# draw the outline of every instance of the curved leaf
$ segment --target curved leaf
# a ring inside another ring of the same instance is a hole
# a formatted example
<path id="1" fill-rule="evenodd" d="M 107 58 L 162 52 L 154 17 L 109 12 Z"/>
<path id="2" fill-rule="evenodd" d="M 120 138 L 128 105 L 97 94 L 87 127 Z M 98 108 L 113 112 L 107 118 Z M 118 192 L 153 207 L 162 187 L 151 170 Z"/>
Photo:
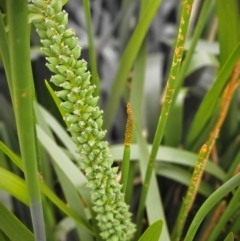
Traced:
<path id="1" fill-rule="evenodd" d="M 175 148 L 163 146 L 160 146 L 158 153 L 156 158 L 158 162 L 160 161 L 164 162 L 168 162 L 177 164 L 184 165 L 191 167 L 195 167 L 195 165 L 197 158 L 197 154 L 183 150 L 182 150 Z M 221 180 L 225 180 L 226 174 L 221 168 L 212 162 L 208 161 L 206 168 L 206 172 Z M 113 156 L 114 160 L 121 160 L 122 158 L 123 149 L 123 145 L 114 145 L 110 147 L 110 150 Z M 138 160 L 140 159 L 140 155 L 137 144 L 132 144 L 131 147 L 131 154 L 130 159 L 133 160 Z M 149 150 L 151 149 L 151 145 L 148 145 Z"/>
<path id="2" fill-rule="evenodd" d="M 240 185 L 240 173 L 236 175 L 217 189 L 203 204 L 195 216 L 189 228 L 185 238 L 185 241 L 192 241 L 196 233 L 198 228 L 205 217 L 216 204 L 226 195 Z"/>
<path id="3" fill-rule="evenodd" d="M 153 224 L 149 226 L 142 236 L 140 237 L 139 241 L 158 241 L 160 237 L 162 231 L 163 221 L 161 220 L 159 220 L 153 223 Z"/>

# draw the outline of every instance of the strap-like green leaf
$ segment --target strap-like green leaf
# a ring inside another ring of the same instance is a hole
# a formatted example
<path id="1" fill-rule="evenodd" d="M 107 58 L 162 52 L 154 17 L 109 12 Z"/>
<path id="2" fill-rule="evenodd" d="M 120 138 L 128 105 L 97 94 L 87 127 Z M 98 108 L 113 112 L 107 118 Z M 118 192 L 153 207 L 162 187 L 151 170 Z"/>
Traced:
<path id="1" fill-rule="evenodd" d="M 12 212 L 10 212 L 0 201 L 0 229 L 9 237 L 11 241 L 34 241 L 34 237 L 32 232 L 31 232 L 16 218 Z"/>
<path id="2" fill-rule="evenodd" d="M 160 237 L 162 231 L 163 221 L 161 220 L 159 220 L 155 222 L 150 226 L 148 228 L 140 238 L 139 241 L 158 241 Z"/>

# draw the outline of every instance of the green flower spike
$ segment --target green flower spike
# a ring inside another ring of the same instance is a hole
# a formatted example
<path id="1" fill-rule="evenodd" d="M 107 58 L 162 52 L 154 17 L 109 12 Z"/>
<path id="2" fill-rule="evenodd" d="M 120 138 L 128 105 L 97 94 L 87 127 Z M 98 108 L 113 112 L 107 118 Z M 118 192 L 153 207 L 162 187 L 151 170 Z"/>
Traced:
<path id="1" fill-rule="evenodd" d="M 116 181 L 117 168 L 111 168 L 113 161 L 109 151 L 108 143 L 102 140 L 107 132 L 101 129 L 102 123 L 102 112 L 97 105 L 98 97 L 92 97 L 95 87 L 90 84 L 90 73 L 86 71 L 86 62 L 82 60 L 78 60 L 82 49 L 77 45 L 78 41 L 74 32 L 70 29 L 66 29 L 66 25 L 68 20 L 68 16 L 66 12 L 62 10 L 61 0 L 36 0 L 29 4 L 29 10 L 32 15 L 31 21 L 35 25 L 43 46 L 41 50 L 47 57 L 47 66 L 55 75 L 52 76 L 50 81 L 57 86 L 63 88 L 55 93 L 62 101 L 61 106 L 67 113 L 64 119 L 68 126 L 73 140 L 77 147 L 77 151 L 80 155 L 79 162 L 89 181 L 88 186 L 92 189 L 91 196 L 93 206 L 101 233 L 103 239 L 109 241 L 128 241 L 135 230 L 135 226 L 131 221 L 131 213 L 128 212 L 128 207 L 124 200 L 124 195 L 121 191 L 122 186 Z"/>

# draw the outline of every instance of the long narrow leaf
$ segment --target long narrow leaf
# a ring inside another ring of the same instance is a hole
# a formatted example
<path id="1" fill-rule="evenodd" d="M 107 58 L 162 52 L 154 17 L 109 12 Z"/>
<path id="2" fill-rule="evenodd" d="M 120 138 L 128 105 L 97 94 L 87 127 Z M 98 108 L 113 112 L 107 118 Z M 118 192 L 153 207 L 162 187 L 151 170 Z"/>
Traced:
<path id="1" fill-rule="evenodd" d="M 104 124 L 107 130 L 108 129 L 113 120 L 119 100 L 123 92 L 129 71 L 131 68 L 134 62 L 140 47 L 145 36 L 149 26 L 156 13 L 157 9 L 161 2 L 161 0 L 152 0 L 147 6 L 142 15 L 142 17 L 137 26 L 122 56 L 119 68 L 115 78 L 113 86 L 109 98 L 107 107 L 105 113 Z"/>
<path id="2" fill-rule="evenodd" d="M 186 148 L 191 148 L 195 141 L 212 115 L 212 112 L 218 101 L 222 92 L 235 65 L 240 55 L 240 42 L 231 55 L 225 63 L 218 75 L 212 87 L 207 93 L 204 98 L 194 119 L 189 131 L 186 142 Z"/>
<path id="3" fill-rule="evenodd" d="M 157 155 L 156 160 L 157 158 L 157 162 L 165 162 L 177 164 L 191 167 L 195 167 L 197 156 L 195 153 L 192 153 L 187 151 L 181 150 L 175 148 L 163 146 L 160 146 Z M 210 160 L 207 164 L 206 169 L 205 171 L 210 174 L 223 181 L 226 177 L 226 173 L 218 166 L 212 162 Z M 122 158 L 123 149 L 123 145 L 115 145 L 110 147 L 111 153 L 112 154 L 114 159 L 117 160 L 121 160 Z M 131 149 L 131 154 L 130 159 L 133 160 L 139 160 L 141 156 L 141 154 L 136 144 L 132 144 Z M 148 145 L 148 149 L 150 150 L 151 146 L 152 145 Z"/>
<path id="4" fill-rule="evenodd" d="M 47 187 L 45 183 L 41 182 L 40 181 L 40 186 L 42 193 L 46 195 L 60 210 L 70 217 L 75 221 L 81 226 L 91 233 L 94 234 L 93 230 L 92 232 L 92 227 L 87 223 L 78 215 L 72 210 L 65 205 L 52 191 Z M 1 142 L 0 143 L 0 148 L 16 165 L 22 170 L 23 170 L 23 166 L 20 158 L 14 153 L 6 146 Z"/>
<path id="5" fill-rule="evenodd" d="M 10 212 L 0 201 L 0 220 L 1 218 L 0 224 L 0 228 L 11 240 L 12 241 L 34 241 L 34 237 L 32 232 L 31 232 L 24 226 L 22 222 L 17 219 L 12 212 Z"/>

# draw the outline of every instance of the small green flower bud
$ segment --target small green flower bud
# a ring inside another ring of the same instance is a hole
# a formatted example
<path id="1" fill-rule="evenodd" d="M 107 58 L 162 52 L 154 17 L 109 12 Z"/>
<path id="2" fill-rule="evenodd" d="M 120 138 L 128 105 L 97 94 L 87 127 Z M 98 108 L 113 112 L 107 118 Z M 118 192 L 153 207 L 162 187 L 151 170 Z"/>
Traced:
<path id="1" fill-rule="evenodd" d="M 61 74 L 65 74 L 67 70 L 67 67 L 64 65 L 57 65 L 56 68 L 57 68 L 59 73 Z"/>
<path id="2" fill-rule="evenodd" d="M 74 69 L 75 74 L 78 75 L 83 75 L 85 71 L 85 69 L 81 68 L 77 69 Z"/>
<path id="3" fill-rule="evenodd" d="M 69 56 L 71 52 L 69 48 L 67 47 L 69 46 L 64 46 L 62 49 L 62 54 L 66 56 Z"/>
<path id="4" fill-rule="evenodd" d="M 86 138 L 85 138 L 81 136 L 80 136 L 76 138 L 78 139 L 77 140 L 82 144 L 86 142 L 87 141 Z"/>
<path id="5" fill-rule="evenodd" d="M 89 139 L 88 144 L 92 147 L 95 145 L 96 141 L 92 140 L 90 140 Z"/>
<path id="6" fill-rule="evenodd" d="M 76 70 L 77 69 L 82 68 L 84 69 L 85 68 L 86 70 L 87 66 L 87 62 L 82 59 L 80 60 L 78 60 L 75 65 Z"/>
<path id="7" fill-rule="evenodd" d="M 91 114 L 92 113 L 83 113 L 81 117 L 82 117 L 83 120 L 87 121 Z"/>
<path id="8" fill-rule="evenodd" d="M 54 29 L 52 28 L 48 28 L 46 32 L 47 35 L 50 40 L 55 34 Z"/>
<path id="9" fill-rule="evenodd" d="M 86 99 L 87 104 L 91 105 L 92 106 L 96 106 L 99 99 L 99 97 L 98 96 L 94 97 L 90 96 L 90 97 Z"/>
<path id="10" fill-rule="evenodd" d="M 112 170 L 114 174 L 115 172 L 115 175 L 118 171 L 118 167 L 113 167 Z"/>
<path id="11" fill-rule="evenodd" d="M 50 19 L 46 18 L 45 20 L 45 24 L 47 27 L 48 28 L 55 28 L 57 24 L 56 22 Z"/>
<path id="12" fill-rule="evenodd" d="M 55 91 L 55 93 L 57 96 L 58 97 L 64 100 L 67 100 L 67 96 L 69 93 L 69 91 L 65 90 L 61 90 L 59 91 Z"/>
<path id="13" fill-rule="evenodd" d="M 57 30 L 59 34 L 63 34 L 65 30 L 65 25 L 64 25 L 60 24 L 62 25 L 58 25 L 56 26 L 56 30 Z"/>
<path id="14" fill-rule="evenodd" d="M 94 204 L 98 206 L 103 206 L 104 205 L 104 201 L 100 200 L 102 199 L 97 199 L 99 200 L 96 200 Z M 103 215 L 102 217 L 104 217 Z"/>
<path id="15" fill-rule="evenodd" d="M 68 99 L 69 101 L 74 102 L 77 100 L 78 96 L 78 95 L 72 92 L 70 94 L 69 92 Z"/>
<path id="16" fill-rule="evenodd" d="M 54 83 L 57 87 L 58 86 L 64 82 L 65 80 L 66 82 L 66 79 L 63 75 L 59 74 L 52 76 L 50 80 L 50 82 Z"/>
<path id="17" fill-rule="evenodd" d="M 91 75 L 89 71 L 87 73 L 86 71 L 83 75 L 82 73 L 82 76 L 84 82 L 89 82 Z M 96 88 L 96 86 L 92 86 L 95 88 Z"/>
<path id="18" fill-rule="evenodd" d="M 51 45 L 50 48 L 53 53 L 57 55 L 60 55 L 60 50 L 61 52 L 59 45 L 55 44 L 53 45 Z"/>
<path id="19" fill-rule="evenodd" d="M 62 2 L 58 0 L 51 0 L 50 2 L 50 6 L 54 9 L 56 13 L 60 12 L 62 8 Z"/>
<path id="20" fill-rule="evenodd" d="M 85 131 L 87 134 L 91 134 L 93 130 L 91 127 L 87 127 L 86 129 L 85 127 Z"/>
<path id="21" fill-rule="evenodd" d="M 53 52 L 49 49 L 51 48 L 45 47 L 41 47 L 40 49 L 45 55 L 50 56 L 54 56 Z"/>
<path id="22" fill-rule="evenodd" d="M 81 162 L 79 164 L 79 168 L 83 170 L 85 170 L 89 165 L 85 163 Z M 75 142 L 74 140 L 74 142 L 79 144 L 79 142 Z"/>
<path id="23" fill-rule="evenodd" d="M 93 129 L 98 129 L 98 125 L 97 124 L 93 119 L 89 119 L 88 124 L 89 122 L 89 126 L 90 124 Z"/>
<path id="24" fill-rule="evenodd" d="M 96 109 L 96 110 L 92 112 L 92 118 L 95 119 L 96 119 L 102 115 L 103 111 L 99 109 Z"/>
<path id="25" fill-rule="evenodd" d="M 42 46 L 49 47 L 52 43 L 53 42 L 47 39 L 43 39 L 39 41 L 44 45 Z"/>
<path id="26" fill-rule="evenodd" d="M 105 232 L 101 232 L 100 234 L 103 239 L 108 239 L 110 235 L 109 231 L 103 231 Z"/>
<path id="27" fill-rule="evenodd" d="M 78 123 L 81 128 L 85 127 L 85 122 L 83 121 L 79 121 Z"/>
<path id="28" fill-rule="evenodd" d="M 68 63 L 72 68 L 75 66 L 76 62 L 76 60 L 72 57 L 70 57 Z"/>
<path id="29" fill-rule="evenodd" d="M 88 106 L 85 108 L 85 112 L 90 112 L 90 113 L 94 111 L 95 109 L 95 107 L 89 106 Z"/>
<path id="30" fill-rule="evenodd" d="M 47 7 L 46 14 L 50 17 L 52 17 L 55 13 L 54 9 L 49 5 Z"/>
<path id="31" fill-rule="evenodd" d="M 73 111 L 73 114 L 77 116 L 81 116 L 81 111 L 77 108 L 76 110 L 76 107 Z"/>
<path id="32" fill-rule="evenodd" d="M 62 41 L 62 37 L 59 35 L 54 35 L 52 38 L 53 42 L 56 44 L 60 44 Z"/>
<path id="33" fill-rule="evenodd" d="M 111 229 L 113 226 L 111 222 L 107 222 L 109 223 L 106 223 L 106 227 L 109 229 Z"/>
<path id="34" fill-rule="evenodd" d="M 105 136 L 106 135 L 106 131 L 99 131 L 95 136 L 98 140 L 102 140 Z"/>
<path id="35" fill-rule="evenodd" d="M 89 87 L 90 83 L 89 81 L 83 81 L 82 85 L 81 86 L 82 88 L 88 90 L 88 89 L 90 86 Z M 92 86 L 93 88 L 95 87 L 93 86 Z M 82 75 L 83 77 L 83 74 Z"/>
<path id="36" fill-rule="evenodd" d="M 58 23 L 66 26 L 68 22 L 68 13 L 65 12 L 65 13 L 62 20 L 60 21 L 58 21 Z"/>
<path id="37" fill-rule="evenodd" d="M 100 196 L 98 192 L 93 191 L 91 194 L 91 199 L 94 200 L 98 199 Z M 88 186 L 94 190 L 98 187 L 97 186 L 95 182 L 94 181 L 90 181 L 87 185 Z"/>
<path id="38" fill-rule="evenodd" d="M 91 96 L 93 93 L 95 89 L 95 86 L 93 85 L 91 86 L 89 86 L 86 92 L 86 96 Z"/>
<path id="39" fill-rule="evenodd" d="M 64 44 L 68 46 L 70 50 L 74 49 L 76 47 L 77 43 L 77 38 L 76 37 L 72 37 L 70 38 L 65 38 L 64 40 Z"/>
<path id="40" fill-rule="evenodd" d="M 72 123 L 73 123 L 77 122 L 78 118 L 77 116 L 69 114 L 67 114 L 65 118 L 65 121 Z"/>
<path id="41" fill-rule="evenodd" d="M 81 76 L 77 76 L 74 80 L 74 84 L 77 86 L 78 86 L 82 83 L 82 79 Z"/>
<path id="42" fill-rule="evenodd" d="M 64 82 L 59 85 L 59 86 L 65 89 L 66 90 L 70 90 L 72 87 L 71 83 L 67 81 Z"/>
<path id="43" fill-rule="evenodd" d="M 81 48 L 77 45 L 77 47 L 76 45 L 74 49 L 72 49 L 71 53 L 74 58 L 77 59 L 80 57 L 81 52 Z"/>
<path id="44" fill-rule="evenodd" d="M 71 112 L 73 108 L 73 103 L 69 101 L 64 101 L 66 102 L 61 102 L 60 106 L 67 112 Z"/>
<path id="45" fill-rule="evenodd" d="M 31 22 L 35 24 L 42 24 L 43 23 L 45 19 L 42 15 L 38 14 L 34 14 L 30 19 Z"/>
<path id="46" fill-rule="evenodd" d="M 46 58 L 49 63 L 52 64 L 57 65 L 59 63 L 59 59 L 56 57 L 48 57 Z"/>
<path id="47" fill-rule="evenodd" d="M 94 190 L 95 188 L 96 190 L 97 186 L 95 182 L 91 181 L 89 182 L 88 182 L 87 186 Z M 91 198 L 96 197 L 96 195 L 94 196 L 92 193 Z M 96 198 L 96 199 L 97 199 L 98 198 Z M 93 198 L 93 200 L 94 200 L 94 199 Z"/>
<path id="48" fill-rule="evenodd" d="M 101 128 L 103 124 L 103 120 L 102 117 L 100 117 L 95 120 L 97 124 L 99 129 Z"/>
<path id="49" fill-rule="evenodd" d="M 63 38 L 67 38 L 74 37 L 75 36 L 75 32 L 71 29 L 67 29 L 63 34 L 63 36 L 62 34 Z"/>
<path id="50" fill-rule="evenodd" d="M 33 4 L 28 4 L 28 11 L 31 13 L 41 13 L 41 9 L 40 9 L 36 6 Z"/>
<path id="51" fill-rule="evenodd" d="M 73 87 L 72 90 L 73 93 L 77 94 L 79 91 L 79 87 Z"/>
<path id="52" fill-rule="evenodd" d="M 59 55 L 60 64 L 64 64 L 68 63 L 69 58 L 63 55 Z"/>
<path id="53" fill-rule="evenodd" d="M 47 29 L 46 25 L 41 22 L 42 23 L 34 23 L 34 24 L 36 28 L 36 29 L 43 30 L 47 31 Z"/>
<path id="54" fill-rule="evenodd" d="M 81 108 L 85 105 L 84 104 L 83 100 L 79 99 L 78 99 L 76 103 L 76 106 L 80 108 Z"/>
<path id="55" fill-rule="evenodd" d="M 66 75 L 69 80 L 73 80 L 76 76 L 71 70 L 67 69 L 66 74 Z"/>
<path id="56" fill-rule="evenodd" d="M 41 30 L 37 29 L 36 30 L 41 39 L 47 39 L 48 37 L 45 30 Z"/>
<path id="57" fill-rule="evenodd" d="M 41 9 L 45 9 L 46 6 L 44 1 L 40 0 L 32 0 L 32 1 L 36 7 Z"/>
<path id="58" fill-rule="evenodd" d="M 107 193 L 113 193 L 113 189 L 111 187 L 107 187 L 106 190 Z"/>
<path id="59" fill-rule="evenodd" d="M 49 69 L 51 71 L 55 73 L 58 73 L 58 71 L 55 64 L 52 64 L 46 63 L 46 65 Z"/>
<path id="60" fill-rule="evenodd" d="M 76 124 L 71 124 L 69 128 L 68 129 L 69 132 L 75 132 L 79 133 L 80 129 L 81 130 L 79 126 Z"/>
<path id="61" fill-rule="evenodd" d="M 65 13 L 66 15 L 65 11 L 60 11 L 62 12 L 57 13 L 55 17 L 55 20 L 59 23 L 61 23 L 63 21 L 64 17 Z"/>

